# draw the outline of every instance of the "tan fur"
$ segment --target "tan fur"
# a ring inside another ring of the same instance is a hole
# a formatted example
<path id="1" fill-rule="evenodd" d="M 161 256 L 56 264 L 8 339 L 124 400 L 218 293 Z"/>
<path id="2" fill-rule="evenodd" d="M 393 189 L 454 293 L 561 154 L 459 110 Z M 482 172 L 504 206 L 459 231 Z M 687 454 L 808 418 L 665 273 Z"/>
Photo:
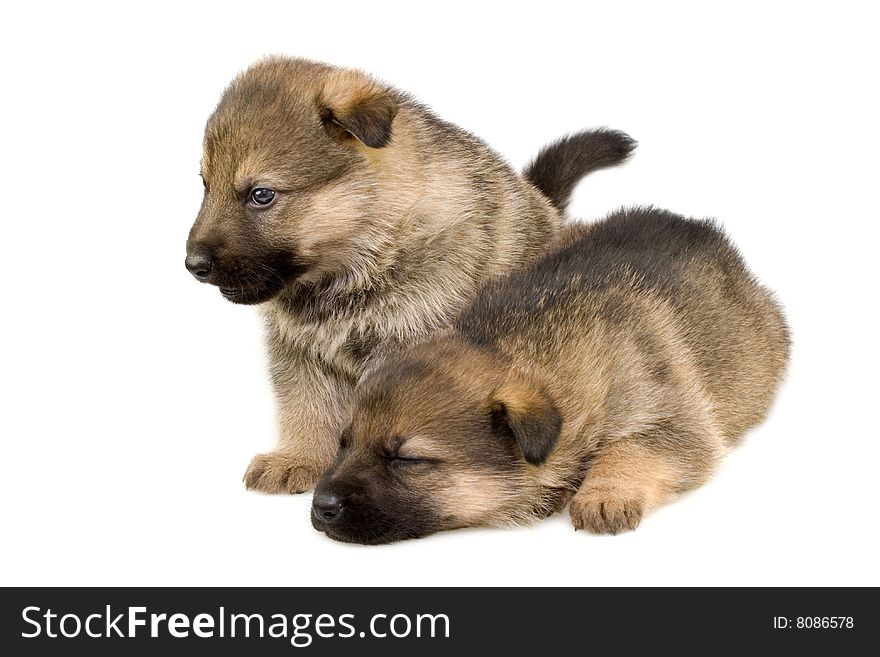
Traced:
<path id="1" fill-rule="evenodd" d="M 381 359 L 445 327 L 486 280 L 533 261 L 557 234 L 562 218 L 546 198 L 475 137 L 441 121 L 401 93 L 360 72 L 299 60 L 272 57 L 254 65 L 234 80 L 207 126 L 202 171 L 207 195 L 190 239 L 195 242 L 218 241 L 218 235 L 237 235 L 246 250 L 256 238 L 268 247 L 296 252 L 306 271 L 260 307 L 265 320 L 271 372 L 278 404 L 279 446 L 255 458 L 245 474 L 246 487 L 269 493 L 302 491 L 311 487 L 334 454 L 339 433 L 350 419 L 354 386 Z M 279 191 L 274 207 L 242 219 L 240 197 L 259 184 Z M 226 239 L 219 255 L 235 256 L 235 246 Z"/>
<path id="2" fill-rule="evenodd" d="M 766 416 L 784 373 L 789 353 L 788 328 L 774 297 L 753 278 L 733 246 L 715 226 L 652 209 L 617 212 L 593 227 L 570 226 L 547 256 L 519 274 L 489 283 L 447 332 L 390 359 L 364 381 L 347 439 L 355 446 L 324 476 L 319 492 L 363 480 L 381 449 L 429 459 L 425 467 L 401 468 L 396 479 L 366 479 L 364 497 L 340 520 L 315 526 L 342 540 L 380 542 L 469 525 L 509 525 L 551 515 L 570 501 L 570 515 L 575 528 L 610 534 L 635 529 L 645 514 L 708 481 L 731 446 Z M 382 535 L 359 523 L 359 508 L 388 508 Z M 421 509 L 417 518 L 406 515 L 409 508 Z"/>
<path id="3" fill-rule="evenodd" d="M 502 477 L 490 477 L 478 469 L 471 471 L 461 469 L 454 472 L 444 487 L 444 493 L 438 501 L 438 512 L 454 525 L 465 527 L 498 524 L 493 522 L 498 504 L 509 491 L 509 482 Z"/>
<path id="4" fill-rule="evenodd" d="M 319 103 L 332 110 L 334 114 L 339 120 L 344 121 L 363 108 L 368 107 L 378 108 L 393 117 L 397 112 L 397 105 L 389 95 L 386 88 L 360 71 L 344 69 L 337 69 L 332 71 L 326 76 L 321 89 Z"/>
<path id="5" fill-rule="evenodd" d="M 677 489 L 682 473 L 677 471 L 669 459 L 662 458 L 641 447 L 631 439 L 621 439 L 606 445 L 593 462 L 588 477 L 573 498 L 569 509 L 574 527 L 597 533 L 617 533 L 623 529 L 635 529 L 643 515 L 671 499 Z"/>
<path id="6" fill-rule="evenodd" d="M 537 363 L 529 352 L 518 366 L 530 369 L 534 378 L 553 382 L 553 397 L 566 421 L 557 446 L 542 467 L 534 469 L 534 488 L 571 479 L 572 463 L 589 462 L 588 475 L 572 501 L 571 517 L 576 527 L 596 533 L 612 533 L 635 528 L 642 516 L 680 493 L 698 486 L 708 479 L 727 450 L 717 405 L 709 394 L 689 348 L 681 341 L 682 327 L 667 302 L 640 288 L 635 278 L 629 287 L 608 289 L 591 303 L 637 308 L 640 330 L 652 335 L 662 353 L 666 379 L 659 383 L 651 370 L 652 362 L 629 333 L 629 326 L 600 323 L 578 327 L 567 325 L 568 341 L 558 341 Z M 675 418 L 675 440 L 685 440 L 694 449 L 655 450 L 642 444 L 632 436 L 647 437 L 649 444 L 671 416 Z M 523 345 L 517 340 L 506 346 L 512 353 L 521 354 Z"/>

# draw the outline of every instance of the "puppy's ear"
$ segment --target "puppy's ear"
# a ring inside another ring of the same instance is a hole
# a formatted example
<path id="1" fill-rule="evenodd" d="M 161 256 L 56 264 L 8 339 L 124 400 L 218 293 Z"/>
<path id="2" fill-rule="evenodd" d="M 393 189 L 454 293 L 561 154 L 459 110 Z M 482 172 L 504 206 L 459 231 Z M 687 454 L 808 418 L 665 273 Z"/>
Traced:
<path id="1" fill-rule="evenodd" d="M 326 129 L 332 136 L 340 141 L 356 138 L 368 147 L 381 148 L 388 144 L 392 135 L 392 124 L 398 110 L 398 103 L 391 91 L 358 71 L 342 69 L 333 72 L 327 79 L 318 100 L 319 110 Z"/>
<path id="2" fill-rule="evenodd" d="M 549 455 L 559 438 L 562 425 L 562 417 L 551 398 L 540 384 L 517 373 L 508 376 L 504 382 L 494 393 L 490 406 L 495 429 L 502 433 L 512 434 L 526 461 L 534 465 L 542 464 Z"/>

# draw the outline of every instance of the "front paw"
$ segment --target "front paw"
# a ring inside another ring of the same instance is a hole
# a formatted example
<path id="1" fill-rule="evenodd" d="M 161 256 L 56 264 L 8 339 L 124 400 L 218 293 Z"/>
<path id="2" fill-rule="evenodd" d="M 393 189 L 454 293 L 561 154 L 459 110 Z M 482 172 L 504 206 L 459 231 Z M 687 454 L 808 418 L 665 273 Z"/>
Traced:
<path id="1" fill-rule="evenodd" d="M 639 524 L 643 514 L 644 503 L 640 500 L 617 494 L 613 491 L 605 490 L 587 491 L 579 492 L 572 500 L 569 511 L 575 529 L 583 529 L 594 534 L 616 534 L 629 530 L 635 530 Z"/>
<path id="2" fill-rule="evenodd" d="M 296 454 L 279 451 L 275 451 L 256 455 L 251 462 L 244 476 L 244 482 L 247 489 L 270 494 L 277 494 L 282 493 L 293 494 L 305 492 L 313 488 L 325 468 L 320 465 L 309 461 Z"/>

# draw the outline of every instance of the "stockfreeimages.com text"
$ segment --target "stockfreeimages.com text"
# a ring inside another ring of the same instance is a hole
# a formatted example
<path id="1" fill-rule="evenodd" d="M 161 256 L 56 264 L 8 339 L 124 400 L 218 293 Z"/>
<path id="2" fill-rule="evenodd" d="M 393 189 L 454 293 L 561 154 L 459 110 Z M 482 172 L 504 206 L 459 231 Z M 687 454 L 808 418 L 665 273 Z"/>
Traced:
<path id="1" fill-rule="evenodd" d="M 34 606 L 24 607 L 21 617 L 27 626 L 21 637 L 75 638 L 83 636 L 91 638 L 117 638 L 160 637 L 185 638 L 192 636 L 206 639 L 231 637 L 288 639 L 294 647 L 308 647 L 315 638 L 391 637 L 450 638 L 450 620 L 446 614 L 373 614 L 363 629 L 357 630 L 354 614 L 318 614 L 302 613 L 291 615 L 279 613 L 268 615 L 257 613 L 230 613 L 223 606 L 213 613 L 200 613 L 193 615 L 182 613 L 152 613 L 145 607 L 128 607 L 119 613 L 107 605 L 103 611 L 82 616 L 74 613 L 63 613 Z"/>

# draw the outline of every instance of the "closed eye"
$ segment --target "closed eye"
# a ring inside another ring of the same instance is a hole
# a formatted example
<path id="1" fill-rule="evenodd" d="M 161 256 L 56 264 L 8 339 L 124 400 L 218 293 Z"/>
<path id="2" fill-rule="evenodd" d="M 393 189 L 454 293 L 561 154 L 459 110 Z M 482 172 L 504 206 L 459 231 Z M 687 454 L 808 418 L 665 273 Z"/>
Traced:
<path id="1" fill-rule="evenodd" d="M 398 467 L 403 466 L 428 465 L 436 464 L 440 462 L 438 459 L 417 456 L 417 454 L 407 453 L 408 451 L 404 446 L 406 441 L 403 437 L 397 436 L 389 441 L 380 455 L 385 462 L 390 466 L 394 466 Z"/>
<path id="2" fill-rule="evenodd" d="M 382 456 L 389 464 L 400 465 L 432 464 L 437 464 L 441 462 L 437 459 L 412 456 L 408 456 L 396 454 L 386 454 Z"/>

